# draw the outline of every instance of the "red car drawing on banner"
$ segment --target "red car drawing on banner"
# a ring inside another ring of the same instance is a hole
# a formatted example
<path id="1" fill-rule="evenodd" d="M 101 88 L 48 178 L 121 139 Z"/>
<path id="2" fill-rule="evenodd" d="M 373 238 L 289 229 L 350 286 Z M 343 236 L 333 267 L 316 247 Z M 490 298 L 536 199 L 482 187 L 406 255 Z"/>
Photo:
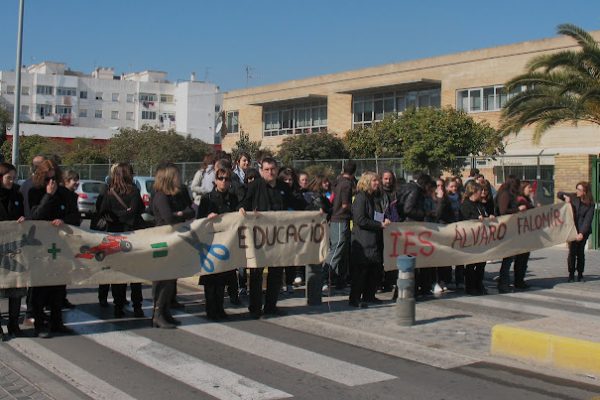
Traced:
<path id="1" fill-rule="evenodd" d="M 98 261 L 102 261 L 108 255 L 120 252 L 128 252 L 132 249 L 132 245 L 126 236 L 117 236 L 109 235 L 104 237 L 99 245 L 91 247 L 86 245 L 80 247 L 80 254 L 76 254 L 76 258 L 81 258 L 90 259 L 94 258 Z"/>

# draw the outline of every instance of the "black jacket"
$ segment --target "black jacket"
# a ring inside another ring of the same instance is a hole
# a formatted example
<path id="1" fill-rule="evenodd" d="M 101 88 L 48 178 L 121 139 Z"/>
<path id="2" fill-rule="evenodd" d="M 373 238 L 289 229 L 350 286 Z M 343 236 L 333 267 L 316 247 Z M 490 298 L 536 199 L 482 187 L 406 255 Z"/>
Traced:
<path id="1" fill-rule="evenodd" d="M 183 222 L 194 217 L 195 214 L 189 203 L 189 196 L 185 193 L 180 192 L 175 195 L 167 195 L 162 192 L 156 191 L 152 199 L 152 209 L 155 220 L 156 226 L 168 225 Z M 180 211 L 184 212 L 182 216 L 175 215 Z"/>
<path id="2" fill-rule="evenodd" d="M 402 215 L 405 221 L 424 221 L 425 217 L 425 203 L 424 190 L 415 182 L 410 182 L 401 186 L 398 195 L 399 203 L 399 207 L 401 207 Z"/>
<path id="3" fill-rule="evenodd" d="M 306 204 L 305 210 L 309 210 L 314 211 L 322 210 L 327 216 L 328 221 L 331 216 L 332 210 L 332 206 L 327 198 L 323 192 L 319 192 L 306 191 L 302 193 Z"/>
<path id="4" fill-rule="evenodd" d="M 382 239 L 383 228 L 381 223 L 374 220 L 375 206 L 374 195 L 369 195 L 363 191 L 359 191 L 356 195 L 352 207 L 352 218 L 353 222 L 351 254 L 352 262 L 361 263 L 381 263 L 383 260 L 383 252 Z"/>
<path id="5" fill-rule="evenodd" d="M 22 216 L 24 216 L 24 206 L 23 197 L 21 193 L 13 186 L 12 190 L 0 189 L 0 221 L 5 221 L 16 220 Z"/>
<path id="6" fill-rule="evenodd" d="M 560 200 L 564 200 L 567 195 L 571 200 L 571 206 L 573 211 L 575 224 L 576 226 L 577 232 L 583 234 L 584 238 L 586 238 L 592 233 L 592 224 L 595 204 L 587 205 L 585 204 L 573 193 L 558 192 L 557 196 Z"/>
<path id="7" fill-rule="evenodd" d="M 119 202 L 111 190 L 107 190 L 103 195 L 101 203 L 97 202 L 101 206 L 97 214 L 101 216 L 107 216 L 107 231 L 114 232 L 124 232 L 144 228 L 144 222 L 141 216 L 145 208 L 139 190 L 134 185 L 130 193 L 118 195 L 128 207 L 126 208 Z"/>
<path id="8" fill-rule="evenodd" d="M 272 211 L 301 210 L 305 208 L 305 204 L 304 200 L 293 195 L 291 188 L 286 184 L 278 180 L 274 187 L 266 183 L 265 180 L 259 177 L 249 184 L 246 194 L 241 206 L 248 211 Z"/>
<path id="9" fill-rule="evenodd" d="M 479 219 L 480 216 L 485 218 L 491 216 L 487 212 L 486 208 L 484 204 L 480 202 L 474 202 L 466 198 L 461 205 L 460 210 L 460 220 L 470 220 Z"/>
<path id="10" fill-rule="evenodd" d="M 496 215 L 500 215 L 513 214 L 519 212 L 517 200 L 517 195 L 505 189 L 498 192 L 496 196 L 495 202 L 496 208 L 495 206 Z"/>
<path id="11" fill-rule="evenodd" d="M 211 213 L 222 214 L 237 211 L 238 209 L 238 200 L 236 195 L 229 192 L 221 193 L 215 188 L 213 191 L 206 195 L 202 196 L 197 212 L 196 217 L 197 219 L 206 217 Z"/>
<path id="12" fill-rule="evenodd" d="M 51 221 L 57 219 L 61 219 L 67 224 L 76 226 L 80 225 L 81 219 L 77 204 L 77 195 L 62 186 L 58 186 L 56 192 L 52 195 L 46 193 L 46 187 L 37 188 L 33 186 L 29 191 L 29 203 L 31 210 L 31 220 L 42 220 Z"/>

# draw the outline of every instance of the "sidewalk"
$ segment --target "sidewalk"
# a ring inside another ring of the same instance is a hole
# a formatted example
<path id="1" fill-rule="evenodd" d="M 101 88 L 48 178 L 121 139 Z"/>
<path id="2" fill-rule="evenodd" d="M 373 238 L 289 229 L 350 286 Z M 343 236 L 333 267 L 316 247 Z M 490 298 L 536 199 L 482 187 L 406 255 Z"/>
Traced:
<path id="1" fill-rule="evenodd" d="M 440 296 L 418 300 L 416 308 L 417 323 L 410 327 L 397 326 L 394 305 L 391 301 L 364 309 L 355 309 L 347 305 L 347 296 L 323 297 L 323 306 L 305 306 L 304 290 L 297 289 L 294 296 L 281 296 L 280 306 L 290 314 L 280 318 L 268 318 L 268 322 L 304 332 L 326 337 L 442 368 L 451 368 L 478 362 L 491 362 L 540 372 L 600 386 L 600 276 L 600 252 L 586 252 L 585 282 L 567 283 L 566 259 L 568 250 L 563 246 L 532 252 L 526 279 L 531 286 L 530 290 L 501 295 L 496 291 L 494 278 L 498 275 L 500 262 L 488 263 L 486 270 L 486 285 L 490 295 L 472 297 L 460 292 L 447 292 Z M 246 313 L 246 307 L 229 308 L 228 313 Z M 377 295 L 384 300 L 390 300 L 390 292 Z"/>

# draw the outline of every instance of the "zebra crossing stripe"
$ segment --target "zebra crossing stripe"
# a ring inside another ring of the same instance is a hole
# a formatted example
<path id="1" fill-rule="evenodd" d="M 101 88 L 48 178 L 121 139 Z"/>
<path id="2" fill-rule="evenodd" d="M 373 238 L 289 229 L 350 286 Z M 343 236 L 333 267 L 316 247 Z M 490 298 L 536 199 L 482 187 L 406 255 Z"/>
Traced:
<path id="1" fill-rule="evenodd" d="M 166 242 L 158 242 L 160 243 L 155 243 L 151 244 L 151 248 L 156 249 L 163 249 L 161 250 L 154 250 L 153 253 L 153 258 L 167 257 L 168 253 L 167 246 L 168 248 L 168 246 Z"/>
<path id="2" fill-rule="evenodd" d="M 86 338 L 123 355 L 145 366 L 186 384 L 216 398 L 225 400 L 234 399 L 261 400 L 266 399 L 280 399 L 293 397 L 290 394 L 270 387 L 230 371 L 211 364 L 142 336 L 127 331 L 115 331 L 103 333 L 86 334 Z"/>
<path id="3" fill-rule="evenodd" d="M 195 320 L 192 324 L 179 326 L 179 329 L 245 352 L 260 357 L 348 386 L 356 386 L 383 381 L 395 379 L 395 376 L 340 360 L 261 336 L 231 328 L 223 324 L 199 323 Z M 192 316 L 189 314 L 178 314 L 178 316 Z"/>
<path id="4" fill-rule="evenodd" d="M 69 361 L 39 344 L 35 340 L 27 338 L 20 338 L 7 343 L 24 356 L 60 378 L 69 384 L 93 399 L 102 400 L 135 400 L 135 398 L 120 390 L 108 383 L 87 372 Z"/>

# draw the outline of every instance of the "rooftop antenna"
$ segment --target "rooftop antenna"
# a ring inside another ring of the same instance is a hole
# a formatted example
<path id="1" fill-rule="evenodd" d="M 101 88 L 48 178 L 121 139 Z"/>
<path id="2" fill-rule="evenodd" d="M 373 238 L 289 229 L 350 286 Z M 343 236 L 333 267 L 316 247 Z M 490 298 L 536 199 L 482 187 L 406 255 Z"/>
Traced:
<path id="1" fill-rule="evenodd" d="M 204 82 L 208 82 L 209 72 L 211 68 L 212 67 L 206 67 L 205 70 L 204 78 Z"/>
<path id="2" fill-rule="evenodd" d="M 254 73 L 254 68 L 248 65 L 246 65 L 244 69 L 245 69 L 246 77 L 246 86 L 247 88 L 249 84 L 249 80 L 254 78 L 253 71 Z"/>

